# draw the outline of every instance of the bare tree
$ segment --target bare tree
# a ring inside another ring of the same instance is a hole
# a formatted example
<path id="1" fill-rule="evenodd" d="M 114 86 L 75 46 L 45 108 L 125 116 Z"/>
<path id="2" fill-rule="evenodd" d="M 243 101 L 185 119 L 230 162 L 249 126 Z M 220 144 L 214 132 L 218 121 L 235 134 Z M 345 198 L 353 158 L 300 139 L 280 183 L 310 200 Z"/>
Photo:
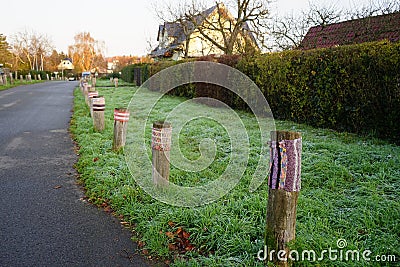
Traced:
<path id="1" fill-rule="evenodd" d="M 286 15 L 282 17 L 278 17 L 274 20 L 270 26 L 270 32 L 271 40 L 269 48 L 271 50 L 287 50 L 298 46 L 303 38 L 307 32 L 309 25 L 308 20 L 300 16 L 296 16 L 292 13 Z"/>
<path id="2" fill-rule="evenodd" d="M 341 21 L 352 19 L 357 19 L 386 14 L 400 11 L 400 2 L 388 0 L 371 0 L 367 5 L 361 6 L 353 5 L 350 10 L 346 10 L 340 9 L 333 5 L 327 6 L 320 6 L 312 2 L 309 3 L 309 8 L 300 12 L 299 15 L 289 14 L 282 17 L 278 17 L 272 21 L 269 27 L 271 37 L 270 44 L 273 50 L 284 50 L 297 48 L 308 31 L 310 27 L 317 26 L 324 26 Z"/>
<path id="3" fill-rule="evenodd" d="M 166 22 L 174 22 L 180 24 L 184 37 L 184 55 L 187 56 L 191 39 L 194 38 L 192 34 L 194 32 L 198 33 L 195 38 L 200 38 L 203 42 L 207 42 L 210 47 L 214 47 L 220 50 L 225 54 L 231 54 L 237 51 L 244 52 L 247 48 L 257 46 L 257 41 L 262 42 L 265 35 L 266 20 L 269 14 L 267 7 L 270 2 L 269 0 L 230 0 L 227 7 L 220 3 L 216 2 L 214 7 L 207 9 L 204 3 L 193 0 L 190 2 L 182 3 L 175 5 L 167 4 L 160 8 L 156 8 L 158 17 Z M 228 7 L 234 10 L 233 15 L 228 11 Z"/>
<path id="4" fill-rule="evenodd" d="M 235 49 L 244 52 L 245 46 L 253 41 L 250 36 L 253 34 L 258 37 L 262 37 L 265 32 L 264 30 L 265 22 L 269 14 L 267 7 L 270 2 L 267 0 L 241 0 L 233 1 L 233 0 L 228 3 L 235 11 L 235 16 L 232 16 L 226 7 L 220 3 L 216 3 L 215 14 L 211 15 L 198 9 L 195 2 L 192 2 L 192 6 L 185 14 L 185 18 L 192 23 L 199 32 L 203 38 L 222 51 L 226 54 L 232 54 Z"/>
<path id="5" fill-rule="evenodd" d="M 39 33 L 32 31 L 24 30 L 23 32 L 19 32 L 12 36 L 12 48 L 13 52 L 16 56 L 19 62 L 23 64 L 28 64 L 31 70 L 44 71 L 44 59 L 52 53 L 53 47 L 52 43 L 50 39 L 47 35 Z"/>
<path id="6" fill-rule="evenodd" d="M 307 19 L 308 24 L 316 26 L 317 25 L 321 26 L 325 26 L 329 24 L 338 22 L 338 21 L 342 20 L 343 16 L 343 10 L 337 7 L 336 5 L 332 4 L 328 6 L 324 6 L 318 5 L 315 3 L 310 2 L 309 5 L 309 10 L 306 12 L 303 11 L 303 17 L 306 17 Z"/>
<path id="7" fill-rule="evenodd" d="M 342 18 L 343 11 L 335 6 L 334 5 L 326 6 L 319 6 L 313 3 L 309 3 L 309 8 L 306 10 L 302 10 L 299 15 L 287 14 L 282 17 L 278 17 L 272 21 L 271 25 L 269 26 L 272 39 L 271 45 L 272 49 L 285 50 L 298 47 L 310 27 L 317 26 L 323 26 L 340 21 Z"/>
<path id="8" fill-rule="evenodd" d="M 185 4 L 180 2 L 176 4 L 172 4 L 163 2 L 165 3 L 162 5 L 157 4 L 154 9 L 158 18 L 163 22 L 163 30 L 167 30 L 166 27 L 180 27 L 174 30 L 179 30 L 179 36 L 175 36 L 183 40 L 175 40 L 176 43 L 183 41 L 184 42 L 183 49 L 183 54 L 184 58 L 188 57 L 190 45 L 191 35 L 194 29 L 194 25 L 191 21 L 187 19 L 186 14 L 188 8 Z M 203 7 L 203 5 L 198 5 L 193 2 L 191 6 Z"/>
<path id="9" fill-rule="evenodd" d="M 358 19 L 363 18 L 380 15 L 388 14 L 396 12 L 400 12 L 400 3 L 399 1 L 387 0 L 370 0 L 369 3 L 361 6 L 359 6 L 353 3 L 351 8 L 352 9 L 346 12 L 347 18 L 348 19 Z"/>

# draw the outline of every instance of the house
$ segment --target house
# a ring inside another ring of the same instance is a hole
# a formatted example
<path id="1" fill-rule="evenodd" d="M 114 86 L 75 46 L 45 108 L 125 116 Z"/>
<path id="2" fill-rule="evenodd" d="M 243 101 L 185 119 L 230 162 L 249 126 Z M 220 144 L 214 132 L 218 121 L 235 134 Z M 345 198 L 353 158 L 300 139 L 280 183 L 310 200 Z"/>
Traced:
<path id="1" fill-rule="evenodd" d="M 119 61 L 120 60 L 116 59 L 110 58 L 112 59 L 106 59 L 107 61 L 107 74 L 108 74 L 115 73 L 113 72 L 117 69 L 119 62 Z"/>
<path id="2" fill-rule="evenodd" d="M 181 19 L 175 22 L 165 22 L 159 26 L 157 38 L 158 46 L 149 54 L 153 58 L 172 58 L 174 61 L 183 58 L 186 53 L 188 57 L 197 57 L 209 55 L 222 55 L 224 52 L 203 36 L 198 29 L 201 27 L 207 35 L 219 43 L 223 43 L 223 37 L 220 31 L 210 29 L 213 28 L 205 25 L 210 22 L 215 23 L 221 22 L 227 24 L 232 23 L 236 23 L 236 21 L 224 4 L 220 3 L 202 12 L 193 18 L 194 23 L 185 19 Z M 247 23 L 242 26 L 242 30 L 239 34 L 238 42 L 234 48 L 234 53 L 238 53 L 243 52 L 245 46 L 249 45 L 258 50 L 257 42 Z"/>
<path id="3" fill-rule="evenodd" d="M 62 60 L 61 61 L 57 68 L 59 69 L 57 70 L 72 70 L 74 69 L 74 65 L 72 63 L 72 59 L 68 58 L 66 58 Z"/>
<path id="4" fill-rule="evenodd" d="M 322 48 L 343 45 L 355 44 L 359 43 L 386 40 L 393 42 L 400 41 L 400 12 L 371 17 L 340 22 L 323 26 L 319 26 L 311 27 L 299 46 L 300 49 L 305 49 Z"/>

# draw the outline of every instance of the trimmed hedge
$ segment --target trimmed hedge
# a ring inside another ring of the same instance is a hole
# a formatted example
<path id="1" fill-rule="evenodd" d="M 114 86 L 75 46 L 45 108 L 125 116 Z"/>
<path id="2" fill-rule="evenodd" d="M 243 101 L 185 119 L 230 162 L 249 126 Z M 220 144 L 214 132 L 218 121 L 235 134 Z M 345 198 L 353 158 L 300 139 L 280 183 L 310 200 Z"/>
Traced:
<path id="1" fill-rule="evenodd" d="M 197 60 L 213 61 L 232 66 L 246 74 L 256 83 L 267 99 L 275 118 L 309 124 L 313 126 L 362 134 L 370 134 L 400 143 L 400 42 L 392 43 L 383 41 L 363 44 L 305 51 L 295 50 L 276 53 L 247 56 L 241 58 L 237 56 L 224 56 L 219 58 L 209 57 L 200 58 Z M 169 93 L 189 97 L 207 96 L 220 100 L 233 108 L 242 109 L 247 109 L 246 103 L 226 89 L 207 84 L 192 84 L 179 87 Z M 164 61 L 152 64 L 148 67 L 150 76 L 165 68 L 183 62 Z"/>
<path id="2" fill-rule="evenodd" d="M 121 71 L 121 78 L 125 81 L 131 83 L 133 83 L 139 86 L 145 81 L 149 78 L 149 66 L 146 64 L 134 64 L 124 67 Z"/>
<path id="3" fill-rule="evenodd" d="M 306 123 L 313 126 L 364 134 L 371 134 L 400 143 L 400 43 L 376 42 L 349 46 L 303 51 L 297 50 L 271 54 L 261 55 L 254 58 L 244 58 L 238 63 L 237 68 L 248 76 L 259 86 L 269 103 L 275 118 L 289 120 L 302 123 Z"/>

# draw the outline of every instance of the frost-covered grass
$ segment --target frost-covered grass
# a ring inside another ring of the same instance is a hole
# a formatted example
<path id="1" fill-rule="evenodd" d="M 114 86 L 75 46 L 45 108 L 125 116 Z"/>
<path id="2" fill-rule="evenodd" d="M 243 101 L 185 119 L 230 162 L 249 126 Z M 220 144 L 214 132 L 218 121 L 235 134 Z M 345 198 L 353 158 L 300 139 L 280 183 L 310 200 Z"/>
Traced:
<path id="1" fill-rule="evenodd" d="M 79 147 L 80 158 L 76 166 L 81 176 L 81 180 L 87 190 L 87 197 L 99 205 L 106 201 L 119 216 L 134 227 L 135 239 L 139 241 L 144 254 L 170 261 L 172 266 L 264 266 L 257 258 L 257 252 L 263 248 L 263 242 L 268 191 L 265 182 L 254 192 L 249 192 L 249 185 L 257 163 L 260 140 L 255 119 L 252 115 L 244 112 L 237 112 L 248 134 L 250 156 L 243 177 L 235 188 L 220 199 L 210 204 L 191 208 L 171 206 L 155 200 L 136 184 L 134 176 L 144 172 L 137 163 L 130 173 L 123 153 L 112 153 L 113 108 L 127 106 L 137 87 L 116 88 L 97 88 L 106 99 L 106 131 L 96 134 L 92 128 L 92 122 L 80 91 L 75 91 L 75 105 L 71 128 Z M 371 259 L 376 255 L 395 255 L 400 261 L 400 147 L 383 141 L 324 129 L 318 129 L 289 122 L 276 121 L 276 129 L 300 131 L 303 137 L 302 188 L 298 202 L 296 239 L 291 248 L 300 251 L 313 249 L 318 253 L 327 248 L 337 249 L 336 243 L 341 237 L 349 243 L 345 249 L 372 250 Z M 206 138 L 215 141 L 215 158 L 210 166 L 199 172 L 186 171 L 176 166 L 171 167 L 170 181 L 183 186 L 196 186 L 206 184 L 223 173 L 231 158 L 231 146 L 227 129 L 215 121 L 199 118 L 185 124 L 179 135 L 180 150 L 187 159 L 196 160 L 201 156 L 198 144 Z M 166 118 L 167 114 L 187 99 L 165 96 L 155 107 L 149 118 L 149 123 L 146 129 L 147 145 L 150 146 L 150 127 L 153 120 Z M 355 266 L 384 265 L 383 263 L 360 261 L 330 261 L 325 256 L 325 260 L 314 262 L 296 262 L 295 266 Z M 180 228 L 189 234 L 188 240 L 194 249 L 185 253 L 179 253 L 174 245 L 177 239 L 170 233 L 176 233 Z M 220 108 L 213 108 L 195 103 L 186 103 L 193 113 L 206 114 L 223 114 L 224 110 Z M 156 94 L 148 91 L 138 102 L 136 110 L 131 116 L 131 128 L 150 103 L 146 94 Z M 178 121 L 186 112 L 178 112 L 171 119 Z"/>

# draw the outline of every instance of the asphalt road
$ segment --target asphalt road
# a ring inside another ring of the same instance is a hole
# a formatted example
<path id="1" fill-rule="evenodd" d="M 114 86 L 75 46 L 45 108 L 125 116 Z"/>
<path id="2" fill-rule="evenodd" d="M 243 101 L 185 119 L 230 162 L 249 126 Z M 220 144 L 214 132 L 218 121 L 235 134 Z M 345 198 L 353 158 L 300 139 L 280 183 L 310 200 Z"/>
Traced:
<path id="1" fill-rule="evenodd" d="M 151 266 L 137 254 L 135 245 L 130 239 L 130 232 L 122 227 L 117 219 L 82 200 L 83 192 L 76 183 L 73 165 L 77 158 L 74 152 L 72 143 L 68 130 L 73 100 L 73 88 L 78 84 L 75 82 L 47 82 L 47 83 L 23 86 L 0 92 L 0 266 L 147 266 Z"/>

